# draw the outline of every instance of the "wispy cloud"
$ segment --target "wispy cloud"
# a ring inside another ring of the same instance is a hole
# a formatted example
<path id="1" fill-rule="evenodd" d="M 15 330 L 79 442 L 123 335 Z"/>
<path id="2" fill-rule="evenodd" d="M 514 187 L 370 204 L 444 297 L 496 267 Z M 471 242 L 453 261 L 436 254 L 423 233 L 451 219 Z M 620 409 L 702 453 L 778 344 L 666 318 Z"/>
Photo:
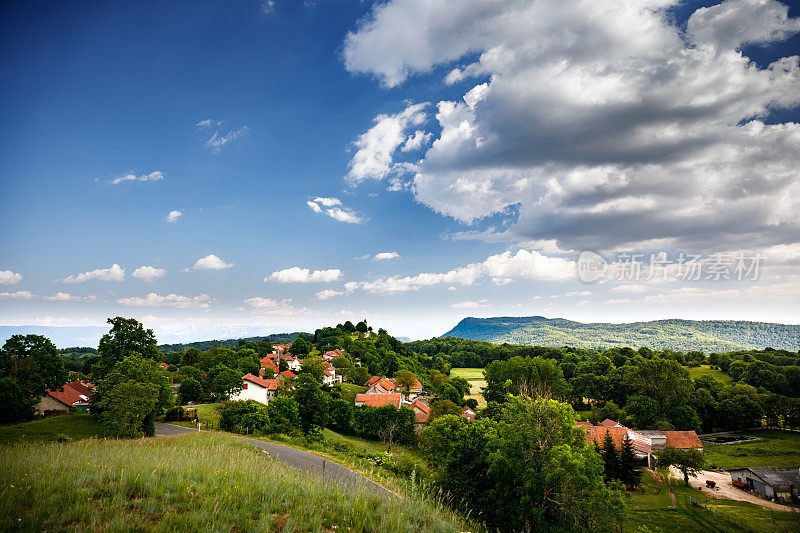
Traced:
<path id="1" fill-rule="evenodd" d="M 482 307 L 487 304 L 488 300 L 482 299 L 477 301 L 465 300 L 451 305 L 451 308 L 458 309 L 469 309 Z"/>
<path id="2" fill-rule="evenodd" d="M 356 214 L 355 211 L 342 205 L 342 203 L 338 198 L 322 197 L 318 197 L 311 201 L 307 201 L 307 206 L 316 213 L 320 214 L 324 214 L 336 220 L 347 223 L 361 223 L 364 219 Z"/>
<path id="3" fill-rule="evenodd" d="M 260 6 L 260 12 L 263 14 L 269 14 L 274 12 L 276 4 L 275 0 L 264 0 Z"/>
<path id="4" fill-rule="evenodd" d="M 131 275 L 133 277 L 144 281 L 151 282 L 157 278 L 164 277 L 166 274 L 166 270 L 150 266 L 143 266 L 136 269 Z"/>
<path id="5" fill-rule="evenodd" d="M 149 293 L 144 298 L 140 297 L 130 297 L 116 299 L 119 305 L 135 307 L 160 307 L 183 308 L 192 308 L 207 309 L 210 305 L 211 299 L 208 294 L 203 294 L 193 297 L 188 297 L 176 294 L 170 294 L 163 296 L 156 293 Z"/>
<path id="6" fill-rule="evenodd" d="M 129 173 L 125 175 L 114 178 L 109 182 L 114 185 L 126 182 L 150 182 L 163 180 L 165 176 L 162 171 L 154 171 L 148 174 L 137 175 L 133 173 Z"/>
<path id="7" fill-rule="evenodd" d="M 227 263 L 217 256 L 213 254 L 210 254 L 197 260 L 194 265 L 194 270 L 220 270 L 230 268 L 234 266 L 234 263 Z"/>
<path id="8" fill-rule="evenodd" d="M 125 270 L 115 263 L 111 267 L 103 269 L 97 269 L 85 272 L 75 275 L 71 275 L 61 280 L 64 283 L 81 283 L 91 281 L 115 281 L 119 282 L 124 281 L 125 275 Z"/>
<path id="9" fill-rule="evenodd" d="M 275 281 L 281 283 L 311 283 L 330 282 L 338 280 L 342 277 L 342 273 L 340 269 L 316 270 L 312 271 L 306 268 L 301 268 L 296 266 L 291 268 L 273 272 L 270 276 L 264 278 L 264 281 Z"/>
<path id="10" fill-rule="evenodd" d="M 206 146 L 216 153 L 218 153 L 224 146 L 237 139 L 247 134 L 249 130 L 248 126 L 246 125 L 236 130 L 232 130 L 222 135 L 218 132 L 214 132 L 212 136 L 205 142 Z"/>
<path id="11" fill-rule="evenodd" d="M 43 299 L 48 301 L 63 302 L 72 302 L 93 301 L 98 299 L 98 296 L 94 295 L 84 296 L 77 296 L 64 292 L 58 292 L 52 296 L 47 296 Z"/>
<path id="12" fill-rule="evenodd" d="M 10 270 L 0 270 L 0 285 L 13 285 L 20 282 L 23 277 L 21 274 L 14 272 Z"/>
<path id="13" fill-rule="evenodd" d="M 201 129 L 208 128 L 215 126 L 219 126 L 222 125 L 223 121 L 218 121 L 211 118 L 207 118 L 209 119 L 202 120 L 195 124 L 195 126 Z"/>
<path id="14" fill-rule="evenodd" d="M 166 220 L 170 223 L 174 223 L 183 215 L 182 211 L 178 210 L 173 210 L 168 214 Z"/>

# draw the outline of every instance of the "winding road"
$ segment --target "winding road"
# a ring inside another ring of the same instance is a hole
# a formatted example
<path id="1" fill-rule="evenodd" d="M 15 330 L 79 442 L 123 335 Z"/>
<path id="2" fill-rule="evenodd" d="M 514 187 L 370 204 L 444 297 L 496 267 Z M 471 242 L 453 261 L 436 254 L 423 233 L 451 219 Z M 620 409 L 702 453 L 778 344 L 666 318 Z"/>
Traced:
<path id="1" fill-rule="evenodd" d="M 244 441 L 266 451 L 273 458 L 296 469 L 330 478 L 349 486 L 363 487 L 377 495 L 399 497 L 399 495 L 377 483 L 342 465 L 312 453 L 288 446 L 222 433 L 214 433 Z M 156 436 L 177 436 L 199 432 L 194 429 L 162 423 L 156 423 Z"/>

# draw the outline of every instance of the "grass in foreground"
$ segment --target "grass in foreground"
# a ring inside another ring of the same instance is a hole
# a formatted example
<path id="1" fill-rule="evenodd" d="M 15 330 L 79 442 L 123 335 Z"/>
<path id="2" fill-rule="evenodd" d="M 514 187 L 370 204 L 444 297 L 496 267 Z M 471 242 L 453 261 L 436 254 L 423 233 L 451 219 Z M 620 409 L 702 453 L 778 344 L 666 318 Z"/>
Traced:
<path id="1" fill-rule="evenodd" d="M 69 414 L 5 426 L 0 426 L 0 444 L 23 441 L 44 442 L 52 442 L 61 437 L 65 437 L 70 440 L 79 440 L 101 436 L 103 431 L 102 427 L 89 413 L 72 413 Z"/>
<path id="2" fill-rule="evenodd" d="M 727 470 L 732 468 L 755 467 L 792 468 L 800 467 L 800 433 L 795 432 L 771 430 L 741 432 L 744 434 L 761 438 L 759 440 L 746 443 L 722 445 L 704 444 L 706 455 L 707 463 Z"/>
<path id="3" fill-rule="evenodd" d="M 345 530 L 358 531 L 464 531 L 473 529 L 444 507 L 419 499 L 399 499 L 374 495 L 299 472 L 270 459 L 258 449 L 226 437 L 201 433 L 180 437 L 131 440 L 91 440 L 61 444 L 21 443 L 17 445 L 0 447 L 0 530 L 40 531 L 44 530 L 113 531 L 137 529 L 148 531 L 202 530 L 207 531 L 317 531 Z"/>
<path id="4" fill-rule="evenodd" d="M 628 510 L 623 532 L 636 532 L 642 525 L 655 532 L 690 531 L 729 532 L 756 531 L 770 531 L 777 533 L 797 531 L 798 519 L 791 512 L 773 512 L 749 503 L 710 498 L 695 490 L 684 486 L 682 481 L 672 479 L 669 484 L 657 481 L 646 471 L 643 476 L 644 493 L 638 491 L 625 493 L 630 496 L 627 500 Z M 671 507 L 670 488 L 675 497 L 675 507 Z"/>

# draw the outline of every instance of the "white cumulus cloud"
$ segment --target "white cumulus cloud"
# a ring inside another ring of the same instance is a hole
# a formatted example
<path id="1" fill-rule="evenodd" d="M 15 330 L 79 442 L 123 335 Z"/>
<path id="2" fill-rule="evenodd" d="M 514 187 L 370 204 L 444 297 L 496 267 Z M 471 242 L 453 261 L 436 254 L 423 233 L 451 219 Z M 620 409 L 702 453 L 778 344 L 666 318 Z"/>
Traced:
<path id="1" fill-rule="evenodd" d="M 183 214 L 182 211 L 178 210 L 172 210 L 167 216 L 166 221 L 172 223 L 176 222 Z"/>
<path id="2" fill-rule="evenodd" d="M 400 257 L 400 253 L 393 251 L 391 252 L 381 252 L 376 254 L 373 259 L 378 261 L 395 259 Z"/>
<path id="3" fill-rule="evenodd" d="M 14 272 L 10 270 L 0 270 L 0 284 L 5 285 L 13 285 L 20 282 L 23 277 L 21 274 Z"/>
<path id="4" fill-rule="evenodd" d="M 342 203 L 338 198 L 322 197 L 318 197 L 311 201 L 305 202 L 309 208 L 316 213 L 320 214 L 324 214 L 338 221 L 349 223 L 360 223 L 364 220 L 355 211 L 342 205 Z"/>
<path id="5" fill-rule="evenodd" d="M 65 277 L 61 281 L 65 283 L 81 283 L 91 281 L 115 281 L 119 282 L 124 281 L 125 275 L 125 270 L 115 263 L 111 267 L 103 269 L 97 269 Z"/>
<path id="6" fill-rule="evenodd" d="M 643 248 L 657 243 L 660 248 L 715 249 L 785 245 L 800 242 L 800 179 L 800 123 L 781 121 L 778 111 L 800 105 L 800 57 L 792 54 L 761 66 L 742 54 L 742 44 L 771 44 L 800 32 L 800 19 L 788 17 L 788 7 L 775 0 L 730 0 L 694 11 L 683 29 L 671 11 L 680 0 L 605 1 L 581 0 L 446 0 L 430 3 L 419 0 L 391 0 L 373 5 L 371 13 L 345 38 L 343 56 L 348 71 L 376 76 L 387 87 L 397 86 L 409 77 L 449 68 L 446 82 L 463 88 L 463 97 L 437 102 L 435 119 L 440 128 L 421 160 L 401 168 L 409 174 L 415 199 L 435 211 L 467 224 L 499 213 L 511 222 L 503 236 L 514 242 L 551 241 L 561 250 Z M 366 179 L 389 179 L 398 169 L 396 148 L 409 139 L 399 116 L 381 114 L 356 143 L 359 151 L 350 163 L 348 179 L 355 184 Z M 423 112 L 412 103 L 404 113 L 415 117 Z"/>
<path id="7" fill-rule="evenodd" d="M 149 282 L 166 275 L 166 270 L 150 266 L 143 266 L 136 269 L 131 275 L 132 277 L 143 280 Z"/>
<path id="8" fill-rule="evenodd" d="M 294 267 L 274 272 L 264 279 L 264 281 L 275 281 L 281 283 L 311 283 L 330 282 L 338 280 L 342 277 L 342 273 L 340 269 L 316 270 L 312 271 L 306 268 L 301 268 L 296 266 Z"/>
<path id="9" fill-rule="evenodd" d="M 97 300 L 98 297 L 95 295 L 83 296 L 76 296 L 69 293 L 63 292 L 58 292 L 54 295 L 44 297 L 44 300 L 50 301 L 65 302 L 73 302 L 90 301 Z"/>
<path id="10" fill-rule="evenodd" d="M 38 297 L 29 291 L 16 291 L 12 293 L 10 292 L 0 292 L 0 299 L 9 299 L 28 300 Z"/>
<path id="11" fill-rule="evenodd" d="M 194 265 L 194 270 L 221 270 L 233 267 L 235 263 L 227 263 L 217 256 L 213 254 L 210 254 L 197 260 Z"/>

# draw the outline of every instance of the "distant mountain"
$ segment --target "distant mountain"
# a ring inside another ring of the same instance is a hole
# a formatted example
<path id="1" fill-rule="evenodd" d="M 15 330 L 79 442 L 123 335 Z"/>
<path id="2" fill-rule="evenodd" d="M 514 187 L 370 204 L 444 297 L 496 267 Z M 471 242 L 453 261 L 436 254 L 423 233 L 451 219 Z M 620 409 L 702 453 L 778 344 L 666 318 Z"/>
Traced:
<path id="1" fill-rule="evenodd" d="M 622 324 L 602 323 L 584 323 L 558 318 L 550 319 L 540 316 L 526 317 L 466 318 L 442 336 L 501 343 L 560 347 L 567 346 L 586 348 L 606 348 L 628 346 L 637 348 L 644 346 L 657 350 L 670 349 L 684 352 L 698 350 L 706 353 L 730 351 L 740 349 L 762 349 L 768 347 L 793 351 L 800 351 L 800 325 L 793 325 L 757 322 L 705 320 L 701 321 L 674 319 Z"/>

